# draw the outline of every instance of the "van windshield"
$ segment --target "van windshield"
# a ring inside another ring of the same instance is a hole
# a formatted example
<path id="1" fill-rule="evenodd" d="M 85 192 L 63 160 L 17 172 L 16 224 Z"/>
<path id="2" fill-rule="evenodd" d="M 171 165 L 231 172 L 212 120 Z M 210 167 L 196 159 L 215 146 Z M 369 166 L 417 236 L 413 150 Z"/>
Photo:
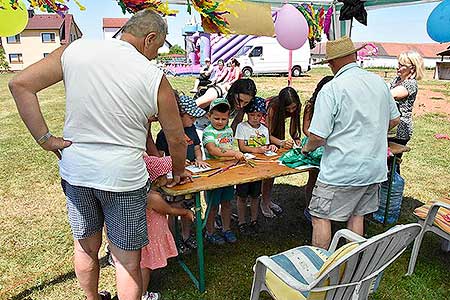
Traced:
<path id="1" fill-rule="evenodd" d="M 253 46 L 244 46 L 236 53 L 236 57 L 243 56 L 247 54 L 252 47 Z"/>

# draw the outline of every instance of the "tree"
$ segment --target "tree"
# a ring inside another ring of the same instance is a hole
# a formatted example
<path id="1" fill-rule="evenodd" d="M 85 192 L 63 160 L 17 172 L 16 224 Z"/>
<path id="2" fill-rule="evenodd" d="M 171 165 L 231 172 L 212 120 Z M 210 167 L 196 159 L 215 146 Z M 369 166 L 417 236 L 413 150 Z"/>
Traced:
<path id="1" fill-rule="evenodd" d="M 184 49 L 183 49 L 178 45 L 176 44 L 172 46 L 169 51 L 169 54 L 180 54 L 184 55 L 186 53 Z"/>
<path id="2" fill-rule="evenodd" d="M 0 71 L 9 71 L 10 69 L 8 60 L 6 58 L 4 49 L 0 45 Z"/>

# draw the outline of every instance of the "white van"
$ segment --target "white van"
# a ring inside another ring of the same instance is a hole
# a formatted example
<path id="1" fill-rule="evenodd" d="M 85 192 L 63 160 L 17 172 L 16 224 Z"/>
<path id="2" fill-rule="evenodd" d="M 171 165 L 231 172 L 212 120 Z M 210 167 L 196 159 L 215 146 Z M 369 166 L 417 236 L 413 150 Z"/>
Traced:
<path id="1" fill-rule="evenodd" d="M 239 61 L 242 72 L 244 76 L 248 77 L 254 74 L 288 74 L 289 51 L 281 46 L 275 38 L 267 37 L 258 37 L 247 42 L 237 53 L 235 57 Z M 311 69 L 310 54 L 310 49 L 308 41 L 299 49 L 293 50 L 292 65 L 292 76 L 297 77 L 301 74 Z"/>

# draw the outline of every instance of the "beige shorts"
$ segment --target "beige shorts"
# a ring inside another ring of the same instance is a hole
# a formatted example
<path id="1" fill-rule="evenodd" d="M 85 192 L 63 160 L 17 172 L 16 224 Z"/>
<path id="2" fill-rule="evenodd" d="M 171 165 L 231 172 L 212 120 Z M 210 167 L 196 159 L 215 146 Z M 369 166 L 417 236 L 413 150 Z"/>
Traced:
<path id="1" fill-rule="evenodd" d="M 312 193 L 312 198 L 309 206 L 310 214 L 315 217 L 342 222 L 347 221 L 352 215 L 361 216 L 377 211 L 379 204 L 379 194 L 380 184 L 378 183 L 365 186 L 338 186 L 325 184 L 317 181 Z"/>

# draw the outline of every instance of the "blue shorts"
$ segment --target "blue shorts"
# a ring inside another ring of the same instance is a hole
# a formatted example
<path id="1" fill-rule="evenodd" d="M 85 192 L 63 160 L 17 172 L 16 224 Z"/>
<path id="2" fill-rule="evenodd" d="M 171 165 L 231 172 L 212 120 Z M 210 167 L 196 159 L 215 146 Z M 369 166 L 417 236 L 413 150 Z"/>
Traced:
<path id="1" fill-rule="evenodd" d="M 114 245 L 121 249 L 128 251 L 138 250 L 148 244 L 148 240 L 146 218 L 147 193 L 149 188 L 149 183 L 145 186 L 137 190 L 125 192 L 115 192 L 105 191 L 87 187 L 70 185 L 67 181 L 62 180 L 61 184 L 67 199 L 67 204 L 68 216 L 74 239 L 78 240 L 85 239 L 102 230 L 104 223 L 106 226 L 108 239 Z"/>
<path id="2" fill-rule="evenodd" d="M 231 201 L 234 197 L 234 186 L 229 186 L 231 187 L 227 187 L 206 191 L 206 201 L 208 205 L 218 206 L 221 203 L 227 201 Z"/>

